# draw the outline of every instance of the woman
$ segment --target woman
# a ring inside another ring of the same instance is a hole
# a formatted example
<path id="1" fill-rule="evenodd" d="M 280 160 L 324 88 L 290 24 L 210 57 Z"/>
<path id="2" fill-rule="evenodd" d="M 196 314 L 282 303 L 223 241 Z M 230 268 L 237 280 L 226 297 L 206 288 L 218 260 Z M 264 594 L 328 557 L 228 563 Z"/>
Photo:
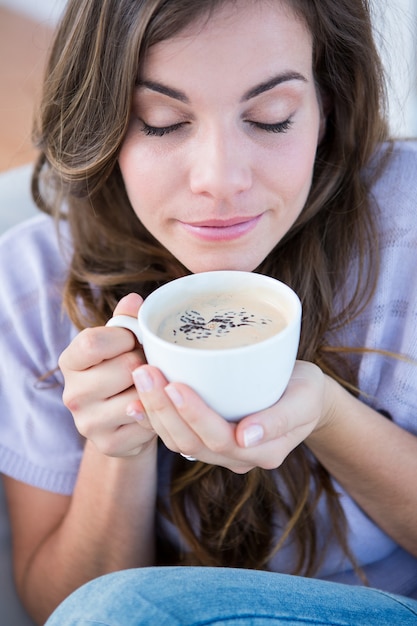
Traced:
<path id="1" fill-rule="evenodd" d="M 146 581 L 169 581 L 169 569 L 145 569 L 156 564 L 244 568 L 238 571 L 188 569 L 172 570 L 186 585 L 198 575 L 203 590 L 213 577 L 228 586 L 235 577 L 244 591 L 263 581 L 259 569 L 282 591 L 297 584 L 297 599 L 311 588 L 319 616 L 330 621 L 337 605 L 346 624 L 355 588 L 324 583 L 320 579 L 367 585 L 404 596 L 387 600 L 397 620 L 416 619 L 415 601 L 417 566 L 416 496 L 411 488 L 417 471 L 415 284 L 416 219 L 412 208 L 417 165 L 415 145 L 390 145 L 382 111 L 383 83 L 366 4 L 360 0 L 280 1 L 106 0 L 100 3 L 74 0 L 68 5 L 51 54 L 36 135 L 41 152 L 34 178 L 34 193 L 40 207 L 55 218 L 59 234 L 44 216 L 3 240 L 1 255 L 11 263 L 1 280 L 3 326 L 14 322 L 15 334 L 6 337 L 7 369 L 2 365 L 2 441 L 7 452 L 2 460 L 14 537 L 16 585 L 29 612 L 41 624 L 57 605 L 80 585 L 110 572 L 130 569 L 141 590 Z M 162 283 L 187 273 L 219 269 L 255 270 L 279 278 L 295 289 L 303 303 L 303 325 L 298 360 L 286 393 L 274 407 L 231 424 L 209 409 L 189 387 L 165 380 L 159 371 L 147 365 L 130 331 L 103 326 L 112 313 L 136 316 L 142 298 Z M 73 600 L 80 608 L 75 619 L 107 620 L 95 610 L 113 608 L 121 623 L 156 623 L 151 609 L 130 622 L 115 602 L 122 580 L 123 606 L 139 610 L 131 579 L 122 573 L 111 576 L 110 593 L 100 578 Z M 366 623 L 376 591 L 358 591 L 360 611 L 350 623 Z M 318 579 L 311 581 L 277 576 L 278 572 Z M 301 607 L 285 592 L 296 617 Z M 178 452 L 198 458 L 197 464 L 186 461 Z M 54 623 L 66 623 L 59 609 Z M 338 600 L 323 608 L 330 594 Z M 280 619 L 271 602 L 272 619 Z"/>

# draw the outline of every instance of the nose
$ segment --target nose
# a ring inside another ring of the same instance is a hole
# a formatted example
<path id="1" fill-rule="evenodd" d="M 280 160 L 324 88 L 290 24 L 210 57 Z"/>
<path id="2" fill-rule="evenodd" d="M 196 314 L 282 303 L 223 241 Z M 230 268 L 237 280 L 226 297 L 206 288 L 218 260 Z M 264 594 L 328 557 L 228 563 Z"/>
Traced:
<path id="1" fill-rule="evenodd" d="M 190 172 L 190 187 L 192 192 L 196 194 L 204 194 L 219 200 L 226 200 L 250 188 L 252 184 L 252 173 L 248 148 L 238 136 L 238 132 L 226 131 L 212 128 L 195 139 L 195 144 L 192 153 Z"/>

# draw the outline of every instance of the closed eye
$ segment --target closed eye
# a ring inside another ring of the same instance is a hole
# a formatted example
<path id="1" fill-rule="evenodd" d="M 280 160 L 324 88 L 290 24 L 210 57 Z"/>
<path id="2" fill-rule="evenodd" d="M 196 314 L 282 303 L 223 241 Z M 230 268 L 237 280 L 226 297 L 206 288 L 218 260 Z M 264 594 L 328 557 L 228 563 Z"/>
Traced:
<path id="1" fill-rule="evenodd" d="M 184 124 L 183 122 L 176 123 L 168 126 L 160 127 L 151 126 L 142 121 L 143 126 L 141 130 L 145 135 L 150 136 L 161 137 L 168 134 L 180 129 Z"/>
<path id="2" fill-rule="evenodd" d="M 288 119 L 282 122 L 275 123 L 271 124 L 259 122 L 252 121 L 248 121 L 251 126 L 257 129 L 273 133 L 284 133 L 288 131 L 291 127 L 293 123 L 292 119 L 288 117 Z"/>
<path id="3" fill-rule="evenodd" d="M 282 122 L 274 123 L 270 124 L 266 123 L 251 121 L 247 121 L 251 126 L 259 130 L 272 133 L 285 133 L 290 129 L 293 123 L 291 118 L 289 118 Z M 179 122 L 168 126 L 158 127 L 149 125 L 142 121 L 143 126 L 141 130 L 146 136 L 162 137 L 178 130 L 184 126 L 185 122 Z"/>

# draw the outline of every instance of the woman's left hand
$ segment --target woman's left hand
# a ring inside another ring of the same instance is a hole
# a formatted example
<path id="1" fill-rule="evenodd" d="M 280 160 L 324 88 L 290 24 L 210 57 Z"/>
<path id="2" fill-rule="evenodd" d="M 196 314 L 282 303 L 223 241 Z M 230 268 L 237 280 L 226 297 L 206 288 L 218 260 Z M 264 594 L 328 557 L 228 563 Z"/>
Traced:
<path id="1" fill-rule="evenodd" d="M 225 467 L 237 473 L 245 473 L 255 467 L 270 469 L 279 467 L 291 451 L 304 441 L 321 463 L 377 525 L 407 550 L 417 557 L 417 496 L 414 487 L 417 473 L 417 437 L 399 426 L 359 400 L 310 362 L 297 361 L 286 392 L 275 405 L 263 411 L 247 416 L 237 423 L 228 422 L 208 407 L 198 395 L 185 385 L 177 383 L 168 384 L 159 370 L 148 365 L 141 366 L 134 371 L 135 384 L 151 425 L 169 449 L 208 463 Z"/>
<path id="2" fill-rule="evenodd" d="M 289 453 L 310 435 L 326 416 L 326 378 L 318 367 L 308 362 L 297 361 L 286 392 L 277 403 L 268 409 L 245 417 L 238 423 L 228 422 L 208 407 L 199 396 L 186 385 L 178 383 L 169 384 L 157 368 L 147 365 L 139 367 L 132 375 L 142 403 L 152 426 L 169 449 L 208 463 L 223 466 L 237 473 L 244 473 L 255 467 L 270 469 L 280 466 Z"/>

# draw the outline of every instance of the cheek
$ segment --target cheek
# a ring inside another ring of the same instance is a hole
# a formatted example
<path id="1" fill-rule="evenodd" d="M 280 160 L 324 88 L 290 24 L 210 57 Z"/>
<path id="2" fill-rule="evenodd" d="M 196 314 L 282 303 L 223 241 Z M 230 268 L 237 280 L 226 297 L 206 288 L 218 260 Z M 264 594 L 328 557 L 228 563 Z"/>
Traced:
<path id="1" fill-rule="evenodd" d="M 301 211 L 307 199 L 311 186 L 314 167 L 314 160 L 315 152 L 307 154 L 304 143 L 301 147 L 293 145 L 280 153 L 279 159 L 275 161 L 274 167 L 269 167 L 269 177 L 270 183 L 274 188 L 276 193 L 281 199 L 288 210 L 295 211 Z"/>
<path id="2" fill-rule="evenodd" d="M 125 142 L 119 154 L 119 165 L 122 176 L 128 197 L 132 206 L 138 217 L 143 218 L 141 214 L 145 208 L 156 203 L 156 198 L 161 187 L 160 182 L 161 178 L 155 175 L 158 170 L 150 159 L 145 157 L 142 150 L 129 142 Z"/>
<path id="3" fill-rule="evenodd" d="M 145 168 L 149 170 L 149 160 L 144 159 L 143 148 L 138 140 L 127 137 L 121 148 L 119 156 L 119 164 L 123 178 L 127 185 L 131 184 L 135 181 L 141 182 L 144 176 L 144 170 Z"/>
<path id="4" fill-rule="evenodd" d="M 288 181 L 291 186 L 292 192 L 295 196 L 299 196 L 305 200 L 306 200 L 308 194 L 311 187 L 314 165 L 314 154 L 309 159 L 307 154 L 303 154 L 302 158 L 294 159 L 291 163 L 288 173 Z"/>
<path id="5" fill-rule="evenodd" d="M 300 201 L 306 201 L 312 183 L 318 140 L 318 125 L 314 124 L 311 128 L 307 136 L 299 136 L 291 145 L 288 151 L 283 154 L 283 177 L 284 183 L 291 194 Z"/>
<path id="6" fill-rule="evenodd" d="M 179 159 L 153 147 L 149 147 L 146 141 L 136 137 L 131 138 L 127 137 L 120 151 L 119 158 L 119 165 L 128 195 L 132 203 L 139 197 L 143 200 L 155 198 L 161 199 L 165 196 L 170 194 L 179 178 Z"/>

